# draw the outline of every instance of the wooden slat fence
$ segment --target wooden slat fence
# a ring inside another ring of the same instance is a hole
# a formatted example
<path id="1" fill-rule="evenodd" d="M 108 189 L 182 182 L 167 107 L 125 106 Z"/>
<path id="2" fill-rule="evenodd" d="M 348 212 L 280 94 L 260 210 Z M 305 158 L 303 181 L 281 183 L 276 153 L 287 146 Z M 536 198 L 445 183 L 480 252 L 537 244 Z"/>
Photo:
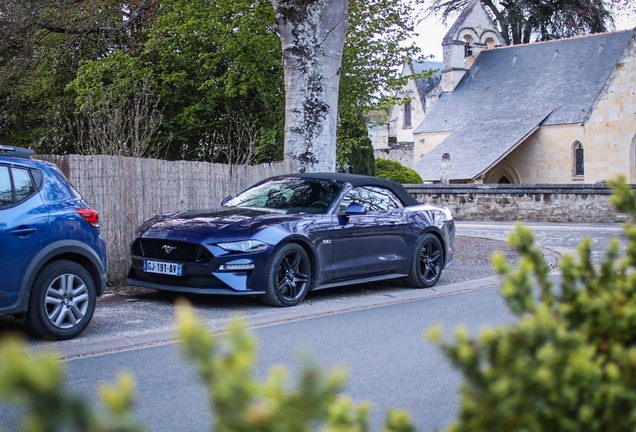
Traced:
<path id="1" fill-rule="evenodd" d="M 297 172 L 297 166 L 290 161 L 252 166 L 238 166 L 188 161 L 171 161 L 115 156 L 83 156 L 79 155 L 49 156 L 38 155 L 37 158 L 55 163 L 77 189 L 100 214 L 101 234 L 107 245 L 109 280 L 119 283 L 126 276 L 130 262 L 129 249 L 135 228 L 155 215 L 189 209 L 218 207 L 226 196 L 235 194 L 255 182 L 274 175 Z"/>

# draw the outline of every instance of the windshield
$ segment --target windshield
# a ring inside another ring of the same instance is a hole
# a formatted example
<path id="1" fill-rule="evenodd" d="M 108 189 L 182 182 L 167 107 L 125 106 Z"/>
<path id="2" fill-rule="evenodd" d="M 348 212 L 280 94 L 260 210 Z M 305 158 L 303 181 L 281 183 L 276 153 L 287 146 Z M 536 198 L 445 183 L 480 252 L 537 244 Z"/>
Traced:
<path id="1" fill-rule="evenodd" d="M 248 189 L 244 191 L 226 203 L 225 206 L 279 209 L 290 212 L 325 213 L 336 198 L 342 188 L 342 184 L 326 180 L 291 178 L 283 178 L 268 181 Z"/>

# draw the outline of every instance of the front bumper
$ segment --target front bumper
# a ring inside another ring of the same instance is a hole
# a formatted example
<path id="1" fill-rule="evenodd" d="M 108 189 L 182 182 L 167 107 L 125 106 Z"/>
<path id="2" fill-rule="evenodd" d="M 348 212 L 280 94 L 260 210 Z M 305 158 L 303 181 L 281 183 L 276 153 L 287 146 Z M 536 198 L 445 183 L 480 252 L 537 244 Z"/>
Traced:
<path id="1" fill-rule="evenodd" d="M 188 248 L 192 249 L 193 253 L 183 253 L 179 256 L 173 252 L 167 253 L 169 260 L 161 255 L 161 249 L 151 247 L 146 240 L 146 247 L 138 241 L 132 244 L 132 263 L 126 280 L 128 284 L 162 290 L 195 293 L 245 295 L 263 294 L 265 285 L 264 277 L 267 264 L 272 248 L 263 251 L 251 253 L 240 253 L 228 252 L 214 245 L 204 245 L 195 243 L 173 242 L 163 240 L 159 243 L 178 247 L 180 252 Z M 181 264 L 181 276 L 149 272 L 144 270 L 144 260 L 148 260 L 170 264 Z"/>

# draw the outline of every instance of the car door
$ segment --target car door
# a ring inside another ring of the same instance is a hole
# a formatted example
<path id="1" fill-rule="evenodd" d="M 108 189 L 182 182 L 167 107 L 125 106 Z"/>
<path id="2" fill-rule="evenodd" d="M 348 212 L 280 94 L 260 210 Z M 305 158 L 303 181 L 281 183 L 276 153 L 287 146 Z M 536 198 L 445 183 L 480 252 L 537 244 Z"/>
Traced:
<path id="1" fill-rule="evenodd" d="M 17 300 L 19 286 L 24 274 L 25 269 L 34 255 L 40 248 L 47 229 L 49 216 L 30 171 L 26 168 L 4 165 L 0 165 L 0 262 L 2 266 L 3 277 L 0 286 L 0 309 L 11 306 Z"/>
<path id="2" fill-rule="evenodd" d="M 338 221 L 335 225 L 332 236 L 333 248 L 333 262 L 332 273 L 334 281 L 365 277 L 370 277 L 394 272 L 399 268 L 403 268 L 405 243 L 403 237 L 406 222 L 402 210 L 403 206 L 399 199 L 388 190 L 380 187 L 362 186 L 348 191 L 341 201 L 338 213 Z M 364 205 L 368 211 L 364 214 L 345 215 L 346 208 L 353 202 Z"/>

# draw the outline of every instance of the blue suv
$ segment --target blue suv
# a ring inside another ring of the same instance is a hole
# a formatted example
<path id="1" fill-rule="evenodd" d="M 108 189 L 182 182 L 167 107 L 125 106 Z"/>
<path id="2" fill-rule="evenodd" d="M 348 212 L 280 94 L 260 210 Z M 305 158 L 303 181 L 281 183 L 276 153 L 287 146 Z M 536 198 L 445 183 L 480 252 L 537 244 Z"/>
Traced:
<path id="1" fill-rule="evenodd" d="M 0 315 L 11 315 L 24 320 L 29 330 L 36 335 L 49 339 L 61 340 L 75 337 L 87 327 L 93 315 L 97 297 L 102 295 L 106 281 L 106 252 L 104 242 L 100 236 L 98 214 L 69 183 L 55 164 L 31 159 L 32 150 L 0 145 L 0 262 L 4 275 L 0 283 Z"/>

